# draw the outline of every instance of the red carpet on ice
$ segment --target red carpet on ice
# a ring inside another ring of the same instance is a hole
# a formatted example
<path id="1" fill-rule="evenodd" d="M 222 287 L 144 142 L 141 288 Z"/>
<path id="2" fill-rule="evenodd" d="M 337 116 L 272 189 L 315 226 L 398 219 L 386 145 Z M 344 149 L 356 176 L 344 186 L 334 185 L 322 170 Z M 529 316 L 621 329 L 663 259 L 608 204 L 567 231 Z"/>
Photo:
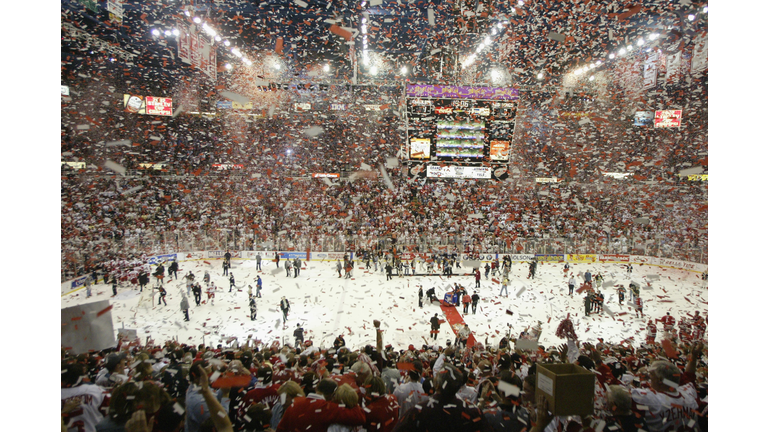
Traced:
<path id="1" fill-rule="evenodd" d="M 441 308 L 454 334 L 457 334 L 459 329 L 466 323 L 459 312 L 458 313 L 457 307 L 450 304 L 444 301 L 441 301 Z M 476 342 L 473 332 L 472 334 L 471 332 L 467 342 L 467 347 L 473 347 Z"/>

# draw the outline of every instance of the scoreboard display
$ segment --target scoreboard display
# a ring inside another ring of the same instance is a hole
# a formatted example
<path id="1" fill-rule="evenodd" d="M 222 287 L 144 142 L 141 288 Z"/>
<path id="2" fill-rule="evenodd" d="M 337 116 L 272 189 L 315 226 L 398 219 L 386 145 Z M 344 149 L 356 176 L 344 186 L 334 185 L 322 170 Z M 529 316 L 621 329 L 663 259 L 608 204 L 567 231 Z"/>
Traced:
<path id="1" fill-rule="evenodd" d="M 478 88 L 447 86 L 409 86 L 407 99 L 407 131 L 406 156 L 409 162 L 427 164 L 426 167 L 413 167 L 410 172 L 433 177 L 476 178 L 495 178 L 492 173 L 507 172 L 496 165 L 509 163 L 517 109 L 517 91 L 513 89 Z M 439 97 L 411 97 L 419 91 L 412 91 L 412 87 L 422 88 L 427 87 L 429 95 Z M 461 169 L 457 167 L 437 169 L 435 163 L 440 163 L 441 167 L 450 164 L 468 167 L 473 169 Z"/>

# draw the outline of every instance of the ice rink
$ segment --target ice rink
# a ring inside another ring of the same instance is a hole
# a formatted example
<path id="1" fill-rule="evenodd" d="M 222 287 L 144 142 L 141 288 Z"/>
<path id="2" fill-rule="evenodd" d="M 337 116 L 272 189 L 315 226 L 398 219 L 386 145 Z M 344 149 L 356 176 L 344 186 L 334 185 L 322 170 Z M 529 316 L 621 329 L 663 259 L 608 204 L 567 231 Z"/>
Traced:
<path id="1" fill-rule="evenodd" d="M 274 341 L 293 343 L 293 331 L 299 322 L 315 345 L 329 347 L 337 335 L 344 334 L 347 345 L 355 348 L 376 342 L 372 321 L 378 318 L 382 323 L 384 343 L 405 349 L 410 343 L 419 346 L 429 340 L 429 318 L 437 313 L 441 320 L 445 318 L 439 304 L 425 301 L 423 309 L 418 307 L 418 285 L 425 290 L 435 286 L 438 298 L 442 299 L 449 285 L 457 283 L 467 288 L 470 296 L 475 289 L 474 276 L 455 275 L 468 269 L 454 269 L 454 276 L 394 276 L 390 282 L 382 271 L 365 270 L 364 264 L 356 263 L 352 279 L 339 278 L 335 268 L 337 262 L 305 262 L 298 278 L 287 277 L 282 260 L 278 269 L 274 262 L 262 261 L 262 271 L 257 271 L 255 260 L 231 260 L 237 288 L 229 292 L 229 277 L 222 274 L 222 260 L 180 261 L 179 280 L 165 281 L 167 306 L 157 306 L 158 297 L 141 296 L 138 287 L 120 286 L 113 298 L 111 285 L 97 284 L 92 288 L 93 296 L 87 299 L 84 287 L 61 297 L 61 308 L 108 298 L 113 306 L 111 311 L 115 333 L 121 328 L 135 329 L 143 344 L 149 336 L 158 344 L 174 338 L 182 343 L 230 346 L 234 338 L 242 344 L 250 336 L 268 344 Z M 698 273 L 635 264 L 631 275 L 622 264 L 570 264 L 570 271 L 580 283 L 584 271 L 604 275 L 605 311 L 584 317 L 583 293 L 569 296 L 562 263 L 540 263 L 534 280 L 528 279 L 528 264 L 513 262 L 508 297 L 499 297 L 500 277 L 485 279 L 484 272 L 478 292 L 481 298 L 476 315 L 462 314 L 477 340 L 494 346 L 511 329 L 514 338 L 528 326 L 543 322 L 540 343 L 548 348 L 565 342 L 553 335 L 560 321 L 570 314 L 580 342 L 597 342 L 598 337 L 615 344 L 633 337 L 636 345 L 644 340 L 647 318 L 660 318 L 669 312 L 679 321 L 682 316 L 692 316 L 697 309 L 706 318 L 708 314 L 708 288 Z M 202 298 L 206 303 L 197 306 L 190 294 L 190 322 L 185 322 L 180 306 L 182 292 L 187 293 L 183 276 L 192 270 L 196 281 L 201 282 L 206 269 L 217 286 L 214 304 L 208 302 L 204 286 Z M 636 318 L 635 310 L 627 306 L 628 292 L 623 306 L 618 306 L 618 294 L 611 284 L 629 286 L 630 280 L 638 283 L 644 304 L 645 319 Z M 249 320 L 248 285 L 252 285 L 255 295 L 257 274 L 263 279 L 262 298 L 257 298 L 257 320 Z M 449 325 L 442 324 L 437 342 L 441 347 L 454 337 Z M 279 302 L 284 295 L 292 305 L 287 324 L 283 325 Z"/>

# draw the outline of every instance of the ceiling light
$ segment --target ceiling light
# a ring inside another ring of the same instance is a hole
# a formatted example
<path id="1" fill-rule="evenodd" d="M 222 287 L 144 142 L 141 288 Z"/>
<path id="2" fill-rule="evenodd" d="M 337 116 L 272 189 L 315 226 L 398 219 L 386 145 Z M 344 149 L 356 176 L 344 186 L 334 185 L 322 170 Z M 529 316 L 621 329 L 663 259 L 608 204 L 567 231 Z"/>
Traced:
<path id="1" fill-rule="evenodd" d="M 408 71 L 406 66 L 403 66 L 401 69 L 401 74 L 403 75 L 407 74 Z"/>
<path id="2" fill-rule="evenodd" d="M 593 74 L 591 77 L 590 75 L 589 81 L 593 81 L 595 77 L 594 76 Z"/>
<path id="3" fill-rule="evenodd" d="M 197 17 L 194 17 L 193 19 L 193 23 L 194 22 L 198 24 L 201 22 L 201 18 Z"/>
<path id="4" fill-rule="evenodd" d="M 188 17 L 191 15 L 189 11 L 187 10 L 186 11 L 185 9 L 184 14 Z"/>
<path id="5" fill-rule="evenodd" d="M 615 54 L 611 53 L 610 55 L 609 53 L 609 59 L 613 59 L 615 58 Z"/>
<path id="6" fill-rule="evenodd" d="M 323 71 L 326 72 L 328 72 L 330 70 L 330 66 L 327 64 L 326 63 L 323 67 Z"/>
<path id="7" fill-rule="evenodd" d="M 618 53 L 620 54 L 618 55 L 623 55 L 628 51 L 624 48 L 621 48 Z"/>
<path id="8" fill-rule="evenodd" d="M 165 30 L 164 33 L 167 36 L 171 36 L 171 31 L 169 30 Z"/>
<path id="9" fill-rule="evenodd" d="M 486 45 L 490 45 L 491 41 L 491 40 L 490 36 L 486 36 L 486 38 L 484 40 L 484 44 Z"/>
<path id="10" fill-rule="evenodd" d="M 703 9 L 704 14 L 705 13 L 708 13 L 708 6 L 705 6 Z"/>
<path id="11" fill-rule="evenodd" d="M 152 29 L 151 32 L 151 34 L 155 36 L 159 36 L 160 34 L 159 30 L 155 29 Z"/>
<path id="12" fill-rule="evenodd" d="M 654 33 L 649 36 L 650 41 L 651 40 L 654 40 L 658 38 L 659 34 L 655 33 Z"/>
<path id="13" fill-rule="evenodd" d="M 373 75 L 376 75 L 378 71 L 377 67 L 375 66 L 374 66 L 370 69 L 370 73 Z"/>
<path id="14" fill-rule="evenodd" d="M 175 36 L 179 36 L 180 33 L 178 29 L 175 28 L 172 30 L 172 34 Z"/>
<path id="15" fill-rule="evenodd" d="M 595 66 L 600 66 L 602 63 L 603 62 L 599 60 L 595 63 L 597 65 Z"/>
<path id="16" fill-rule="evenodd" d="M 696 17 L 694 14 L 689 14 L 688 16 L 688 20 L 690 21 L 694 21 Z"/>
<path id="17" fill-rule="evenodd" d="M 228 40 L 224 40 L 224 45 L 228 47 L 229 45 L 230 47 L 230 42 Z"/>
<path id="18" fill-rule="evenodd" d="M 227 63 L 226 62 L 225 67 L 227 70 L 231 70 L 232 68 L 231 64 Z"/>
<path id="19" fill-rule="evenodd" d="M 518 5 L 522 6 L 524 5 L 524 1 L 522 0 L 518 0 Z"/>
<path id="20" fill-rule="evenodd" d="M 537 74 L 537 79 L 541 80 L 543 77 L 543 72 L 542 74 L 541 72 Z"/>
<path id="21" fill-rule="evenodd" d="M 274 66 L 275 69 L 278 70 L 282 67 L 281 66 L 279 63 L 275 63 Z"/>
<path id="22" fill-rule="evenodd" d="M 644 38 L 640 38 L 637 42 L 638 47 L 639 46 L 641 46 L 646 42 L 642 39 Z"/>

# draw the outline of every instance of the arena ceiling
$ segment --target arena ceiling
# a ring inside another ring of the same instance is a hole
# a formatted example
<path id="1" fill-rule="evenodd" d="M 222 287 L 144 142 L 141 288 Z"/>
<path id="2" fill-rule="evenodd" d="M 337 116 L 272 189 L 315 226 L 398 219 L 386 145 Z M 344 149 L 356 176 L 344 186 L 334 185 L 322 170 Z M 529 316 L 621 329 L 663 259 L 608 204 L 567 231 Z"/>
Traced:
<path id="1" fill-rule="evenodd" d="M 177 59 L 177 37 L 170 32 L 193 24 L 192 19 L 198 17 L 217 32 L 222 40 L 215 43 L 220 71 L 227 62 L 239 67 L 259 67 L 269 57 L 278 56 L 293 77 L 317 76 L 310 72 L 327 63 L 332 72 L 325 78 L 351 82 L 401 81 L 443 83 L 484 83 L 491 68 L 503 70 L 508 80 L 503 84 L 515 86 L 561 83 L 564 75 L 585 64 L 605 59 L 621 47 L 654 32 L 660 37 L 644 46 L 659 45 L 664 49 L 673 49 L 707 29 L 706 1 L 680 0 L 631 1 L 549 0 L 502 1 L 494 0 L 454 1 L 393 0 L 353 1 L 338 0 L 194 1 L 158 1 L 124 0 L 122 22 L 110 18 L 106 1 L 62 0 L 62 58 L 78 50 L 65 33 L 65 26 L 74 26 L 120 50 L 140 56 L 140 67 L 187 73 L 190 68 Z M 252 66 L 241 64 L 231 51 L 232 46 L 254 61 Z M 375 65 L 379 73 L 374 77 L 369 70 Z M 465 64 L 474 53 L 474 63 Z"/>

